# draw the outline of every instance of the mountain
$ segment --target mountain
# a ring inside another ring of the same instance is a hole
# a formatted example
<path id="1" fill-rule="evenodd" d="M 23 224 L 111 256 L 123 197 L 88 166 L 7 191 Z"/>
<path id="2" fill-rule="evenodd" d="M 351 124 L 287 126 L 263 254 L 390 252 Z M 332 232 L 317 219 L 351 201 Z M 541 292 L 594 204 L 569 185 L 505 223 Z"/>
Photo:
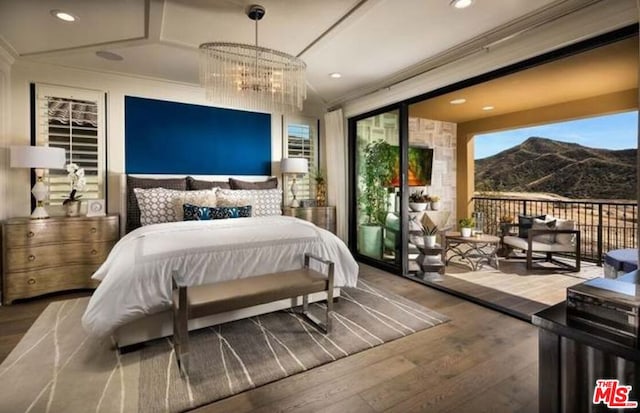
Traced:
<path id="1" fill-rule="evenodd" d="M 636 149 L 612 150 L 590 148 L 578 144 L 562 142 L 540 137 L 531 137 L 522 143 L 492 156 L 475 161 L 475 178 L 477 191 L 547 192 L 571 198 L 584 199 L 617 199 L 636 200 L 636 165 L 637 153 Z"/>

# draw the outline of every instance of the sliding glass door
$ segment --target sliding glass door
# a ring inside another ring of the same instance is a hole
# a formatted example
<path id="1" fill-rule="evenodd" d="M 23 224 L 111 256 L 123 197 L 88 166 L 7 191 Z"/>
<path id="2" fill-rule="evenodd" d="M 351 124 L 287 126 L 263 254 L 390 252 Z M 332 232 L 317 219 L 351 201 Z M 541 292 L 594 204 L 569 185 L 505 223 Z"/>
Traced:
<path id="1" fill-rule="evenodd" d="M 406 261 L 404 251 L 406 247 L 406 233 L 404 226 L 407 215 L 402 213 L 404 204 L 402 186 L 406 176 L 400 172 L 406 169 L 401 167 L 406 158 L 403 154 L 402 131 L 406 129 L 401 122 L 403 108 L 399 108 L 355 118 L 350 120 L 351 185 L 350 242 L 352 250 L 361 261 L 399 273 L 405 273 Z"/>

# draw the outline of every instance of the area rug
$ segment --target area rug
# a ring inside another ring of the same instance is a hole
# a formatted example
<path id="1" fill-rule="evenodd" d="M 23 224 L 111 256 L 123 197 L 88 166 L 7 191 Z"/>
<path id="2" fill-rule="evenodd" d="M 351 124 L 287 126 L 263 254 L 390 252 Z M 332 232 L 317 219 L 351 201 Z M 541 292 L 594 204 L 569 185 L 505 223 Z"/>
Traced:
<path id="1" fill-rule="evenodd" d="M 123 353 L 117 352 L 109 339 L 98 340 L 87 336 L 79 323 L 89 298 L 83 298 L 52 303 L 44 311 L 0 367 L 0 411 L 5 412 L 175 412 L 184 411 L 330 362 L 448 321 L 446 317 L 397 295 L 374 288 L 370 283 L 360 280 L 356 288 L 345 288 L 335 308 L 332 334 L 321 334 L 292 311 L 282 311 L 192 332 L 190 336 L 191 354 L 189 376 L 181 378 L 170 339 L 154 340 L 139 350 Z M 321 316 L 325 304 L 318 303 L 311 306 L 311 311 Z"/>

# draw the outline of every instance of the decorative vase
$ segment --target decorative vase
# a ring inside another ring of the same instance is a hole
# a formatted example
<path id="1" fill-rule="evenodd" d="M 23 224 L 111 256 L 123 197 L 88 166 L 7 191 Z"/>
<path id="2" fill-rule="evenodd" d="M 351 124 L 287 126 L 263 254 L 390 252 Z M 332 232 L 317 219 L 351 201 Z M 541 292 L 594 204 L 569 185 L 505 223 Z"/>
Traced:
<path id="1" fill-rule="evenodd" d="M 461 230 L 462 237 L 471 237 L 472 228 L 466 228 L 462 227 Z"/>
<path id="2" fill-rule="evenodd" d="M 316 206 L 321 207 L 322 207 L 326 206 L 326 202 L 327 190 L 326 183 L 323 181 L 316 183 Z"/>
<path id="3" fill-rule="evenodd" d="M 382 259 L 382 241 L 383 229 L 381 226 L 373 225 L 360 225 L 358 233 L 358 249 L 360 254 L 377 259 Z"/>
<path id="4" fill-rule="evenodd" d="M 440 209 L 441 205 L 441 201 L 435 201 L 431 202 L 431 210 L 432 210 L 436 211 Z"/>
<path id="5" fill-rule="evenodd" d="M 436 242 L 437 236 L 435 235 L 425 235 L 424 238 L 424 246 L 427 248 L 433 248 L 436 246 Z"/>
<path id="6" fill-rule="evenodd" d="M 64 204 L 64 208 L 66 213 L 66 216 L 71 217 L 79 216 L 80 214 L 80 209 L 81 201 L 69 201 Z"/>
<path id="7" fill-rule="evenodd" d="M 409 202 L 409 207 L 412 211 L 417 212 L 423 211 L 426 209 L 427 205 L 427 203 L 421 203 Z"/>

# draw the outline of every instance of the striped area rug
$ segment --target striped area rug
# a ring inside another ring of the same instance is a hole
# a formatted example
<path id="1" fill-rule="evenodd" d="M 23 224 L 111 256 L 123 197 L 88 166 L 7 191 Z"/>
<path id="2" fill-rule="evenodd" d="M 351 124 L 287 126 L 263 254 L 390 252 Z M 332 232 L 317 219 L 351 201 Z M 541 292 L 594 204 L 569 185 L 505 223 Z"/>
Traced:
<path id="1" fill-rule="evenodd" d="M 0 411 L 23 412 L 175 412 L 184 411 L 339 359 L 447 321 L 446 317 L 399 296 L 375 288 L 361 279 L 356 288 L 345 288 L 335 308 L 332 333 L 328 335 L 321 334 L 292 311 L 282 311 L 192 332 L 190 336 L 191 353 L 189 377 L 180 377 L 170 339 L 155 340 L 139 350 L 123 354 L 115 351 L 110 340 L 96 340 L 86 336 L 80 325 L 80 318 L 89 299 L 84 298 L 53 303 L 47 307 L 15 349 L 0 366 Z M 321 316 L 325 304 L 319 303 L 311 305 L 311 311 Z"/>

